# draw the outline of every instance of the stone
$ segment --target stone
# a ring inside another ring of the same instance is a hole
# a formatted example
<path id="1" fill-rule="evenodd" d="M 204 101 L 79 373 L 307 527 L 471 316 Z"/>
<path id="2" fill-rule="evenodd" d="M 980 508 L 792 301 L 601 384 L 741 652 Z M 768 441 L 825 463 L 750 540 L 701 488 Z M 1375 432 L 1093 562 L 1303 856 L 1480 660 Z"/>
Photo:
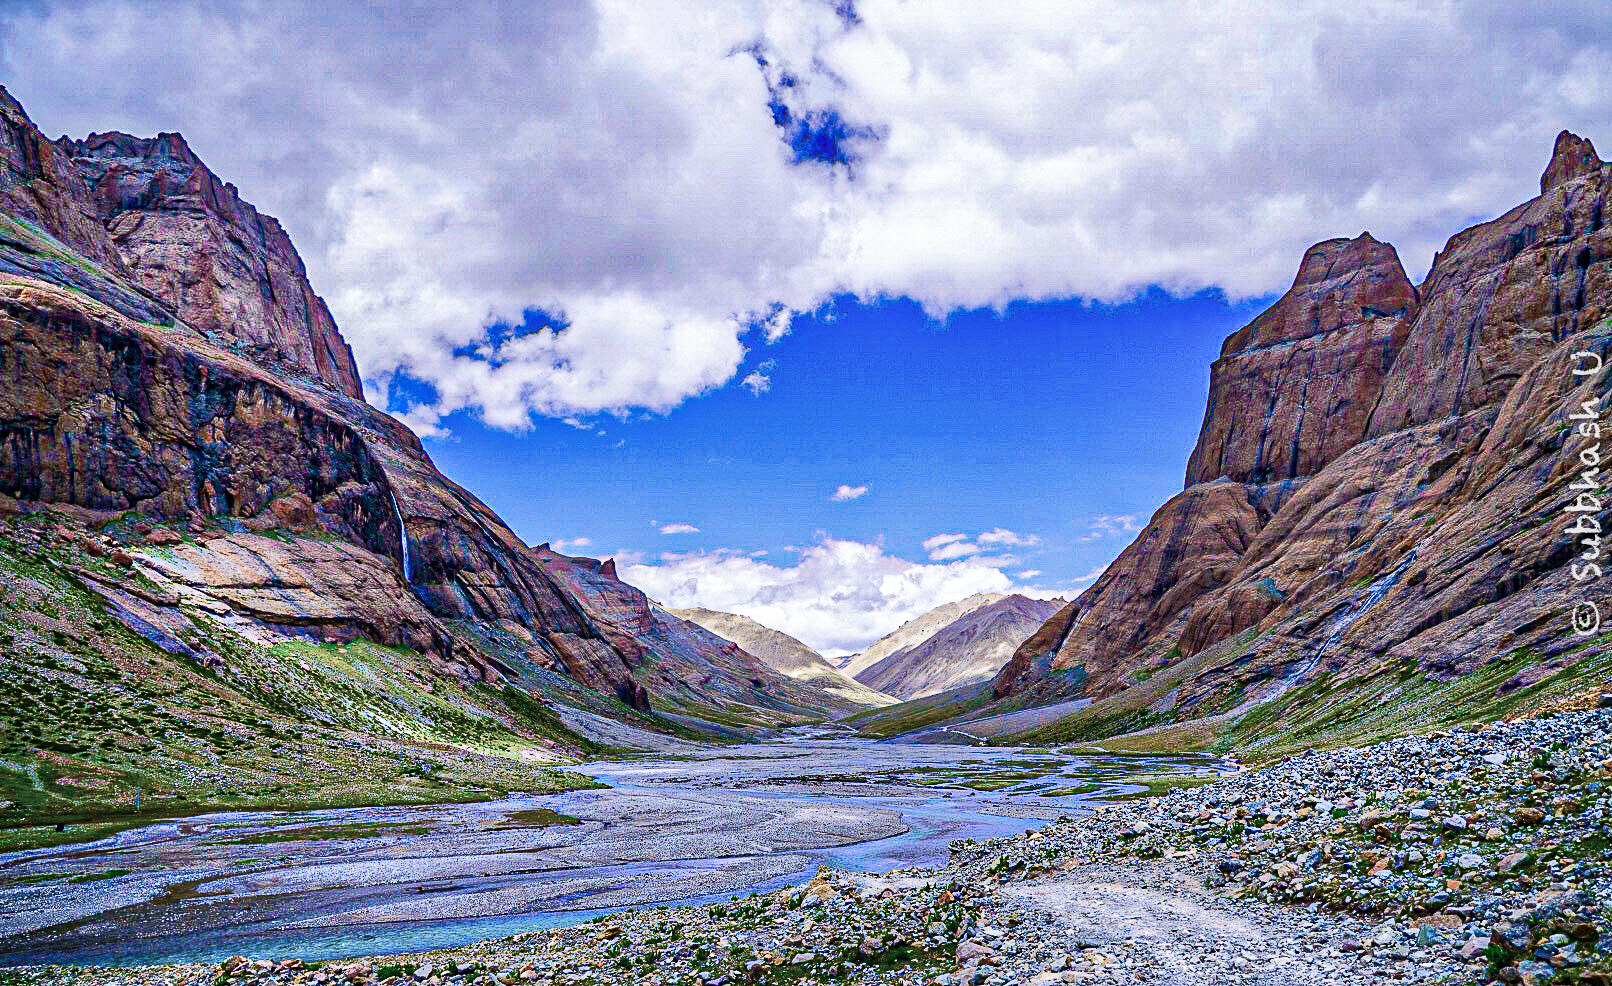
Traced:
<path id="1" fill-rule="evenodd" d="M 1421 285 L 1409 284 L 1391 246 L 1368 236 L 1324 241 L 1307 251 L 1291 289 L 1266 312 L 1228 340 L 1214 369 L 1202 435 L 1189 462 L 1185 490 L 1162 507 L 1102 576 L 1023 644 L 993 683 L 995 693 L 1051 700 L 1066 693 L 1061 681 L 1080 681 L 1080 696 L 1097 700 L 1088 715 L 1101 721 L 1106 697 L 1140 686 L 1153 712 L 1218 707 L 1252 683 L 1276 680 L 1322 653 L 1342 681 L 1403 662 L 1447 681 L 1524 648 L 1554 654 L 1556 630 L 1537 614 L 1572 609 L 1567 586 L 1554 578 L 1563 541 L 1550 523 L 1571 500 L 1562 477 L 1574 474 L 1579 443 L 1565 440 L 1560 411 L 1601 395 L 1573 371 L 1575 353 L 1612 354 L 1612 252 L 1605 248 L 1605 214 L 1612 174 L 1587 141 L 1566 134 L 1557 142 L 1540 197 L 1453 236 Z M 1195 674 L 1154 693 L 1135 674 L 1193 656 Z M 1556 673 L 1565 663 L 1538 661 L 1498 688 L 1501 698 Z M 1260 631 L 1245 647 L 1222 644 L 1251 627 Z"/>
<path id="2" fill-rule="evenodd" d="M 496 514 L 438 472 L 409 428 L 366 404 L 351 355 L 283 229 L 212 172 L 176 133 L 143 139 L 115 133 L 46 142 L 9 94 L 0 89 L 0 111 L 12 139 L 0 143 L 6 165 L 30 187 L 0 182 L 0 212 L 29 222 L 0 229 L 0 357 L 7 369 L 0 420 L 30 423 L 0 446 L 0 493 L 16 504 L 62 512 L 82 529 L 136 511 L 151 533 L 124 546 L 85 541 L 128 573 L 120 584 L 95 582 L 109 592 L 144 600 L 111 609 L 163 624 L 179 598 L 267 637 L 342 642 L 359 637 L 429 653 L 448 680 L 489 686 L 495 695 L 510 681 L 508 660 L 537 672 L 553 672 L 642 712 L 660 688 L 722 707 L 737 701 L 831 715 L 848 711 L 845 699 L 772 670 L 730 642 L 667 614 L 616 577 L 613 565 L 527 546 Z M 64 250 L 78 252 L 82 262 L 52 260 Z"/>

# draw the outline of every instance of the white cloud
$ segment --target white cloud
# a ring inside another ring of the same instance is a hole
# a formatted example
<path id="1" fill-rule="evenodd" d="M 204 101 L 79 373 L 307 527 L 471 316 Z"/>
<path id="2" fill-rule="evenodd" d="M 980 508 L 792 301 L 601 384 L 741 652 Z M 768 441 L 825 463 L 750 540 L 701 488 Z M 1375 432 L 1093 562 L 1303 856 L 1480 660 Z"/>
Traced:
<path id="1" fill-rule="evenodd" d="M 672 523 L 660 527 L 659 530 L 662 535 L 676 535 L 700 533 L 700 529 L 696 526 L 685 523 Z"/>
<path id="2" fill-rule="evenodd" d="M 1104 515 L 1092 517 L 1088 523 L 1088 532 L 1076 540 L 1080 542 L 1089 542 L 1104 538 L 1133 535 L 1140 532 L 1143 527 L 1137 515 Z"/>
<path id="3" fill-rule="evenodd" d="M 830 498 L 833 502 L 848 502 L 864 496 L 869 492 L 869 487 L 865 485 L 859 486 L 840 485 Z"/>
<path id="4" fill-rule="evenodd" d="M 440 434 L 442 415 L 468 409 L 496 428 L 523 429 L 531 416 L 665 409 L 735 379 L 748 341 L 773 342 L 829 297 L 913 297 L 935 313 L 1023 298 L 1125 298 L 1150 283 L 1181 292 L 1215 285 L 1238 297 L 1284 288 L 1309 242 L 1368 229 L 1398 243 L 1414 276 L 1453 229 L 1531 196 L 1554 135 L 1563 125 L 1612 143 L 1612 21 L 1594 1 L 1533 8 L 1465 0 L 1435 6 L 1309 2 L 1178 5 L 1096 0 L 963 4 L 859 0 L 851 27 L 828 4 L 787 0 L 653 0 L 410 6 L 162 0 L 40 1 L 0 12 L 0 73 L 49 132 L 184 130 L 202 157 L 261 208 L 284 219 L 372 383 L 383 390 L 401 372 L 436 386 L 440 398 L 406 416 L 420 434 Z M 796 112 L 830 107 L 878 137 L 856 142 L 856 169 L 794 164 L 768 107 L 767 79 L 746 50 L 760 44 L 772 81 L 787 70 L 798 84 L 781 92 Z M 540 309 L 562 324 L 496 343 L 485 329 Z"/>
<path id="5" fill-rule="evenodd" d="M 962 533 L 944 533 L 935 535 L 923 541 L 922 546 L 931 560 L 941 561 L 999 551 L 1007 547 L 1033 547 L 1040 544 L 1040 538 L 1035 535 L 1022 535 L 1007 529 L 998 527 L 971 537 Z M 991 556 L 990 562 L 1002 566 L 1016 564 L 1017 558 L 1011 555 L 997 554 Z"/>
<path id="6" fill-rule="evenodd" d="M 636 565 L 622 570 L 622 577 L 662 602 L 673 607 L 701 606 L 742 614 L 794 636 L 822 651 L 857 651 L 905 621 L 935 607 L 980 592 L 1011 592 L 1014 583 L 998 568 L 976 560 L 939 564 L 916 564 L 885 553 L 879 545 L 827 538 L 806 549 L 797 562 L 785 568 L 740 555 L 713 553 L 687 555 L 659 565 Z"/>
<path id="7" fill-rule="evenodd" d="M 1026 569 L 1017 573 L 1016 577 L 1022 579 L 1033 579 L 1039 577 L 1044 573 L 1040 570 L 1034 569 Z"/>
<path id="8" fill-rule="evenodd" d="M 956 559 L 980 553 L 983 549 L 974 544 L 963 541 L 952 541 L 930 550 L 928 556 L 932 561 L 943 561 Z"/>
<path id="9" fill-rule="evenodd" d="M 750 389 L 753 395 L 757 396 L 770 390 L 771 378 L 758 371 L 754 371 L 748 375 L 741 381 L 742 385 Z"/>
<path id="10" fill-rule="evenodd" d="M 976 540 L 979 544 L 989 545 L 1032 546 L 1039 544 L 1040 538 L 1034 535 L 1020 535 L 1012 531 L 1002 528 L 996 528 L 979 534 Z"/>
<path id="11" fill-rule="evenodd" d="M 592 540 L 586 537 L 578 537 L 569 539 L 558 539 L 551 542 L 551 548 L 558 553 L 571 555 L 578 551 L 592 546 Z"/>
<path id="12" fill-rule="evenodd" d="M 1108 566 L 1104 565 L 1093 569 L 1087 573 L 1074 579 L 1071 584 L 1075 586 L 1084 586 L 1095 581 L 1103 575 L 1106 571 Z"/>

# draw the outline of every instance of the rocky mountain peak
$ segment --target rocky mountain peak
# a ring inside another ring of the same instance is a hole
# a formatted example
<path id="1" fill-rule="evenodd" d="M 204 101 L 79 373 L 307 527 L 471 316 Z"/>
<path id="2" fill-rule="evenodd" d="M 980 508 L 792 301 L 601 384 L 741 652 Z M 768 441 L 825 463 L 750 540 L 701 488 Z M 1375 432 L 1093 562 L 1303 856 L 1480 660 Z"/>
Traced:
<path id="1" fill-rule="evenodd" d="M 1566 182 L 1599 170 L 1603 165 L 1591 141 L 1564 129 L 1557 137 L 1551 159 L 1540 180 L 1541 194 L 1547 193 Z"/>
<path id="2" fill-rule="evenodd" d="M 178 133 L 162 133 L 150 139 L 109 132 L 92 134 L 81 142 L 62 137 L 54 148 L 76 166 L 88 188 L 91 201 L 136 282 L 174 308 L 181 318 L 203 332 L 235 345 L 258 362 L 278 363 L 361 400 L 362 388 L 356 364 L 325 303 L 312 291 L 302 260 L 281 224 L 240 197 L 237 187 L 218 178 Z"/>
<path id="3" fill-rule="evenodd" d="M 1315 244 L 1305 252 L 1292 286 L 1271 308 L 1228 338 L 1211 372 L 1210 398 L 1200 439 L 1187 467 L 1187 487 L 1225 477 L 1238 481 L 1261 483 L 1309 476 L 1363 438 L 1385 376 L 1402 342 L 1408 317 L 1417 306 L 1417 291 L 1409 280 L 1394 248 L 1365 232 L 1354 238 L 1334 238 Z"/>
<path id="4" fill-rule="evenodd" d="M 40 134 L 20 104 L 0 85 L 0 212 L 32 225 L 113 274 L 126 273 L 120 257 L 102 225 L 89 192 L 70 156 Z"/>

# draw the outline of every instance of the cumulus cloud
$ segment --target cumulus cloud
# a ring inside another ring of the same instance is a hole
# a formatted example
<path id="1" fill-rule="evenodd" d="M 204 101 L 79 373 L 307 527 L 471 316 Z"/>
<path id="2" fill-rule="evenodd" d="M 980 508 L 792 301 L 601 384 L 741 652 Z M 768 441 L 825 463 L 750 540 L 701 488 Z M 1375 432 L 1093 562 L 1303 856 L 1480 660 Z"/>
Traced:
<path id="1" fill-rule="evenodd" d="M 977 540 L 980 545 L 1033 546 L 1039 544 L 1040 538 L 1034 535 L 1021 535 L 1013 531 L 1002 528 L 996 528 L 978 535 Z"/>
<path id="2" fill-rule="evenodd" d="M 1133 535 L 1140 532 L 1143 526 L 1136 515 L 1105 515 L 1090 518 L 1087 533 L 1076 539 L 1080 542 L 1089 542 L 1106 538 Z"/>
<path id="3" fill-rule="evenodd" d="M 846 653 L 859 650 L 900 624 L 935 607 L 978 593 L 1013 591 L 1013 581 L 996 566 L 975 560 L 938 564 L 918 564 L 887 554 L 879 545 L 827 538 L 806 549 L 793 566 L 777 566 L 743 555 L 712 553 L 688 555 L 657 565 L 635 565 L 621 570 L 624 578 L 664 604 L 675 607 L 699 606 L 743 614 L 791 635 L 826 653 Z"/>
<path id="4" fill-rule="evenodd" d="M 754 371 L 748 375 L 741 381 L 742 385 L 750 389 L 753 395 L 757 396 L 770 390 L 771 384 L 771 378 L 758 371 Z"/>
<path id="5" fill-rule="evenodd" d="M 869 491 L 869 487 L 865 485 L 857 486 L 851 486 L 841 484 L 829 498 L 834 502 L 848 502 L 865 496 Z"/>
<path id="6" fill-rule="evenodd" d="M 1035 535 L 1023 535 L 1007 529 L 998 527 L 973 536 L 962 533 L 940 533 L 924 540 L 922 546 L 931 561 L 942 561 L 995 552 L 991 557 L 991 562 L 1000 566 L 1013 565 L 1017 560 L 1014 556 L 1000 553 L 1006 547 L 1033 547 L 1040 544 L 1040 538 Z"/>
<path id="7" fill-rule="evenodd" d="M 671 523 L 660 527 L 659 532 L 663 535 L 676 535 L 700 533 L 700 529 L 696 526 L 686 523 Z"/>
<path id="8" fill-rule="evenodd" d="M 777 340 L 828 297 L 913 297 L 934 314 L 1017 299 L 1122 299 L 1149 285 L 1255 296 L 1285 287 L 1309 242 L 1368 229 L 1397 243 L 1414 273 L 1453 229 L 1529 197 L 1555 131 L 1565 126 L 1612 143 L 1612 21 L 1594 0 L 1528 8 L 1484 0 L 1425 5 L 1293 3 L 1144 4 L 1107 0 L 955 5 L 858 0 L 853 18 L 828 0 L 623 0 L 385 5 L 237 0 L 40 0 L 0 10 L 0 69 L 39 123 L 53 132 L 182 130 L 220 175 L 288 225 L 377 394 L 405 374 L 435 389 L 406 416 L 421 434 L 441 434 L 443 415 L 466 409 L 494 427 L 519 430 L 538 415 L 665 410 L 735 379 L 747 348 Z"/>
<path id="9" fill-rule="evenodd" d="M 944 561 L 979 554 L 983 549 L 977 545 L 963 541 L 951 541 L 930 550 L 928 554 L 929 560 Z"/>

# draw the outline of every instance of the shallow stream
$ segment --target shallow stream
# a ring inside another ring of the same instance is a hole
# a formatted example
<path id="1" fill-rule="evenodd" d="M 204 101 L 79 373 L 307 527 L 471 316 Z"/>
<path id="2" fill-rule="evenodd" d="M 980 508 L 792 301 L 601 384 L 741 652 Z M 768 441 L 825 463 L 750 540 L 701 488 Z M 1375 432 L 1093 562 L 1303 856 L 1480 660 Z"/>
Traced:
<path id="1" fill-rule="evenodd" d="M 576 923 L 611 910 L 647 904 L 708 902 L 800 882 L 822 865 L 877 872 L 912 865 L 944 866 L 951 840 L 1008 835 L 1142 788 L 1134 781 L 1159 772 L 1215 774 L 1221 765 L 1207 757 L 1074 756 L 1020 748 L 884 743 L 837 737 L 803 735 L 775 742 L 717 749 L 686 756 L 586 764 L 578 768 L 611 788 L 455 806 L 216 814 L 140 828 L 97 843 L 0 855 L 0 966 L 42 962 L 123 965 L 218 961 L 229 956 L 319 959 L 431 949 Z M 578 821 L 553 825 L 556 815 Z"/>

